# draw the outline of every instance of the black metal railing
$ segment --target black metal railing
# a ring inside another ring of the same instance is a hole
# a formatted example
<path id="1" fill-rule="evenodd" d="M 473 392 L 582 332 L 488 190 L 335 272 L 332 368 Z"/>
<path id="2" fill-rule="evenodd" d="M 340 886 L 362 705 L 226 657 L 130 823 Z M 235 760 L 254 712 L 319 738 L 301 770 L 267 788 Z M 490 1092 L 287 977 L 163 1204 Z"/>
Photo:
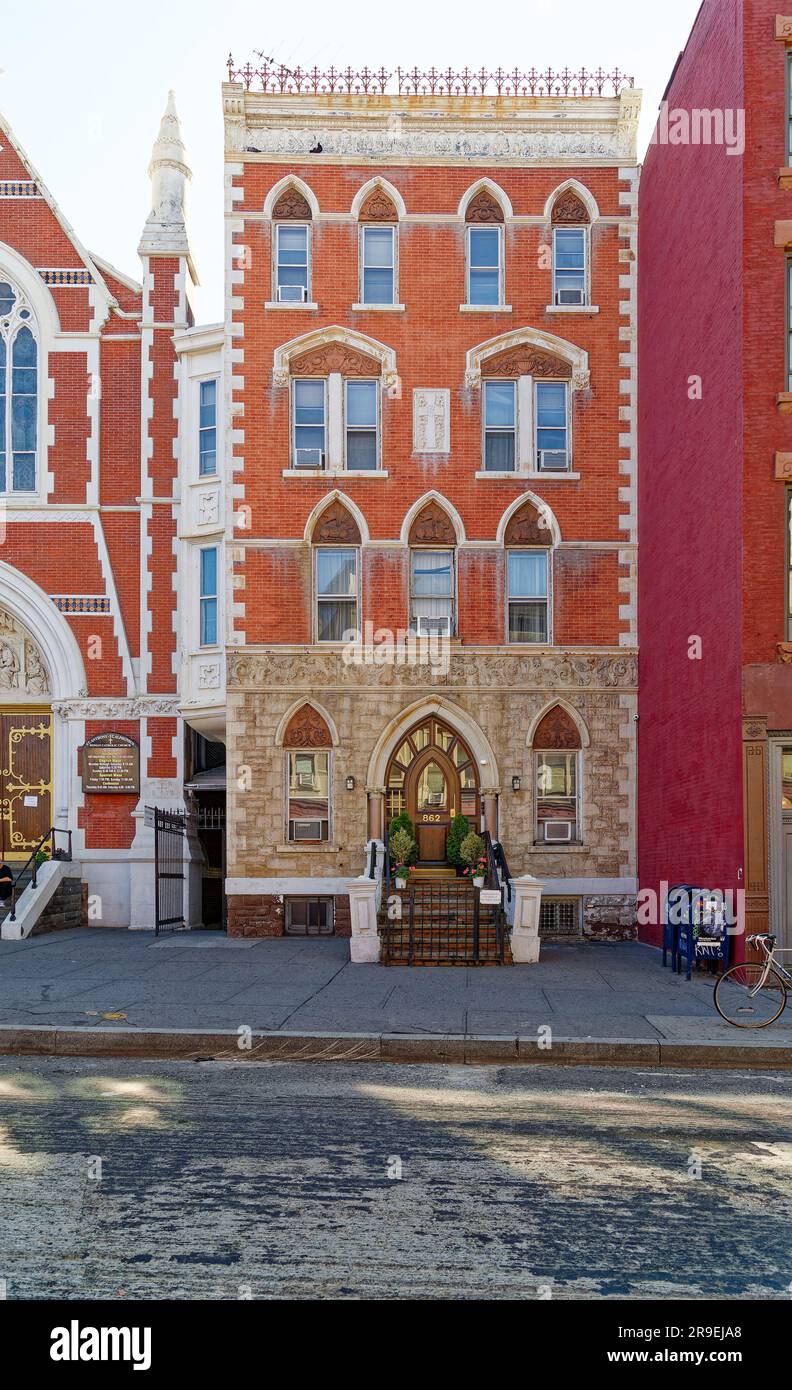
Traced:
<path id="1" fill-rule="evenodd" d="M 464 879 L 453 882 L 415 882 L 408 888 L 387 897 L 388 907 L 381 915 L 382 963 L 410 965 L 430 964 L 467 965 L 504 963 L 507 927 L 502 906 L 498 904 L 482 904 L 480 892 Z"/>
<path id="2" fill-rule="evenodd" d="M 377 851 L 377 842 L 373 839 L 370 844 L 370 850 L 367 877 L 371 879 L 376 879 Z"/>
<path id="3" fill-rule="evenodd" d="M 485 877 L 485 887 L 489 889 L 500 888 L 500 881 L 498 871 L 498 866 L 492 839 L 489 831 L 485 830 L 483 833 L 487 866 Z"/>
<path id="4" fill-rule="evenodd" d="M 522 97 L 550 96 L 559 97 L 599 97 L 612 94 L 618 96 L 623 89 L 633 87 L 634 79 L 616 67 L 606 73 L 603 68 L 555 71 L 549 68 L 539 72 L 534 66 L 527 70 L 481 69 L 404 69 L 396 66 L 395 70 L 362 68 L 329 69 L 289 67 L 262 53 L 255 53 L 259 63 L 237 64 L 230 53 L 227 62 L 228 82 L 242 82 L 247 90 L 258 87 L 267 94 L 305 95 L 333 94 L 366 96 L 387 94 L 464 97 L 482 95 Z"/>
<path id="5" fill-rule="evenodd" d="M 496 864 L 499 872 L 501 884 L 505 884 L 506 888 L 507 901 L 511 902 L 512 894 L 512 877 L 502 845 L 499 841 L 493 841 L 493 848 Z"/>
<path id="6" fill-rule="evenodd" d="M 42 864 L 50 860 L 72 862 L 72 830 L 51 826 L 39 840 L 25 863 L 14 877 L 9 898 L 9 920 L 16 920 L 16 904 L 20 894 L 19 885 L 32 863 L 32 868 L 29 885 L 24 884 L 21 891 L 28 886 L 35 890 L 37 886 L 37 873 Z M 65 835 L 67 839 L 67 848 L 59 849 L 56 845 L 55 835 Z M 51 844 L 50 853 L 39 858 L 44 846 L 48 840 Z"/>

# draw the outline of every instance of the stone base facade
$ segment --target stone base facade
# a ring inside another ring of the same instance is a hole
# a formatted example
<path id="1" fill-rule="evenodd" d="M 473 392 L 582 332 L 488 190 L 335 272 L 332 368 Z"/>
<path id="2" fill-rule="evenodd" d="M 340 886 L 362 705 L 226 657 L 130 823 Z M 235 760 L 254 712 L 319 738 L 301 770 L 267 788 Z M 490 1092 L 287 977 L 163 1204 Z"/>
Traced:
<path id="1" fill-rule="evenodd" d="M 604 895 L 586 898 L 583 904 L 583 938 L 594 941 L 619 941 L 638 940 L 636 896 Z"/>

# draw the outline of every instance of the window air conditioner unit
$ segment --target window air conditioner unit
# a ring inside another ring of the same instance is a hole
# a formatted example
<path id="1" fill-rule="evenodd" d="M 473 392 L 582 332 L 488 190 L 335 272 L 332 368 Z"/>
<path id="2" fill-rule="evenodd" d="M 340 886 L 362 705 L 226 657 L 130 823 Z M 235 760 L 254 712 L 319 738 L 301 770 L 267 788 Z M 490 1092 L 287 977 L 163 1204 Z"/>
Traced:
<path id="1" fill-rule="evenodd" d="M 567 454 L 565 450 L 540 450 L 538 453 L 538 460 L 540 471 L 566 471 L 567 467 Z"/>
<path id="2" fill-rule="evenodd" d="M 585 301 L 585 294 L 583 289 L 578 287 L 565 287 L 556 289 L 555 301 L 557 305 L 584 305 Z"/>
<path id="3" fill-rule="evenodd" d="M 548 820 L 543 822 L 544 832 L 544 840 L 548 843 L 559 843 L 568 842 L 572 840 L 573 823 L 568 820 Z"/>
<path id="4" fill-rule="evenodd" d="M 322 830 L 323 822 L 318 819 L 313 820 L 293 820 L 293 837 L 295 841 L 304 840 L 317 841 L 322 839 Z"/>
<path id="5" fill-rule="evenodd" d="M 295 302 L 299 303 L 306 302 L 307 298 L 307 292 L 306 287 L 299 285 L 279 285 L 277 293 L 278 302 Z"/>
<path id="6" fill-rule="evenodd" d="M 294 458 L 294 467 L 297 469 L 314 469 L 316 470 L 324 468 L 325 456 L 323 450 L 316 448 L 296 448 Z"/>
<path id="7" fill-rule="evenodd" d="M 431 635 L 435 635 L 448 638 L 451 634 L 451 619 L 449 615 L 435 617 L 417 616 L 415 620 L 416 632 L 419 637 L 427 637 Z"/>

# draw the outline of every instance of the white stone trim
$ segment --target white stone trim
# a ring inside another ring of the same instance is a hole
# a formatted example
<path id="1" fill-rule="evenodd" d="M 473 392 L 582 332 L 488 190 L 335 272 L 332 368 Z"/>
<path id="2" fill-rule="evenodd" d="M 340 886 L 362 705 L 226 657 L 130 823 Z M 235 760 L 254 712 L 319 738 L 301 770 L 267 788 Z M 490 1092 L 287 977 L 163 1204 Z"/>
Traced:
<path id="1" fill-rule="evenodd" d="M 302 194 L 311 209 L 312 218 L 320 218 L 320 207 L 315 194 L 308 184 L 296 175 L 288 174 L 271 187 L 266 196 L 263 207 L 263 213 L 266 218 L 272 219 L 273 209 L 280 196 L 291 187 Z"/>
<path id="2" fill-rule="evenodd" d="M 532 750 L 534 737 L 537 729 L 543 718 L 554 708 L 561 707 L 572 719 L 576 726 L 580 735 L 582 750 L 590 746 L 590 735 L 586 724 L 579 710 L 565 698 L 553 695 L 545 704 L 540 711 L 536 713 L 529 726 L 526 736 L 526 747 Z"/>
<path id="3" fill-rule="evenodd" d="M 294 338 L 276 348 L 273 357 L 273 384 L 280 387 L 288 386 L 290 379 L 290 363 L 292 358 L 328 343 L 342 343 L 352 349 L 379 361 L 382 371 L 383 390 L 395 386 L 397 379 L 396 353 L 394 349 L 367 335 L 351 328 L 338 325 L 332 325 L 311 330 Z"/>
<path id="4" fill-rule="evenodd" d="M 415 501 L 407 512 L 403 520 L 399 540 L 402 545 L 409 546 L 409 534 L 413 522 L 418 515 L 430 501 L 436 502 L 447 514 L 455 532 L 457 546 L 464 544 L 466 539 L 464 524 L 459 513 L 449 499 L 439 492 L 433 489 L 426 492 Z"/>
<path id="5" fill-rule="evenodd" d="M 380 174 L 369 180 L 360 187 L 353 198 L 350 211 L 353 218 L 358 221 L 361 208 L 370 195 L 378 188 L 388 196 L 393 203 L 400 221 L 407 216 L 407 210 L 402 195 L 396 187 Z"/>
<path id="6" fill-rule="evenodd" d="M 370 757 L 366 779 L 366 790 L 378 790 L 385 785 L 388 764 L 391 756 L 403 739 L 406 731 L 424 718 L 434 714 L 452 726 L 465 741 L 476 760 L 481 795 L 497 794 L 500 782 L 497 764 L 492 747 L 480 727 L 466 711 L 446 698 L 433 695 L 424 697 L 405 706 L 388 724 L 380 735 Z"/>
<path id="7" fill-rule="evenodd" d="M 304 541 L 312 542 L 313 532 L 319 520 L 327 507 L 337 500 L 341 502 L 354 518 L 359 528 L 362 544 L 368 544 L 370 539 L 368 526 L 364 515 L 357 503 L 348 495 L 338 489 L 334 489 L 316 502 L 306 521 L 303 536 Z"/>
<path id="8" fill-rule="evenodd" d="M 488 177 L 482 177 L 472 184 L 465 192 L 460 200 L 457 211 L 457 216 L 465 222 L 467 208 L 472 199 L 480 192 L 486 191 L 493 197 L 500 207 L 506 221 L 513 217 L 513 209 L 510 199 L 503 189 L 493 180 Z"/>
<path id="9" fill-rule="evenodd" d="M 480 389 L 482 374 L 487 360 L 491 357 L 519 346 L 534 346 L 569 363 L 572 368 L 572 391 L 589 388 L 590 380 L 588 354 L 586 350 L 554 334 L 531 327 L 522 327 L 486 340 L 471 348 L 466 355 L 465 385 L 470 388 Z"/>
<path id="10" fill-rule="evenodd" d="M 496 545 L 501 546 L 505 545 L 505 533 L 511 517 L 526 503 L 531 503 L 540 515 L 546 519 L 553 546 L 562 545 L 562 538 L 559 524 L 554 512 L 546 501 L 533 492 L 526 490 L 513 500 L 503 513 L 498 524 L 495 540 Z M 512 473 L 505 476 L 511 477 L 520 476 Z M 567 542 L 569 546 L 574 546 L 576 542 Z"/>
<path id="11" fill-rule="evenodd" d="M 326 723 L 331 736 L 331 742 L 333 749 L 339 745 L 339 737 L 336 724 L 326 707 L 311 696 L 305 696 L 292 702 L 279 721 L 274 738 L 274 742 L 277 747 L 283 748 L 283 740 L 289 724 L 293 716 L 307 704 L 317 712 Z"/>
<path id="12" fill-rule="evenodd" d="M 600 216 L 598 205 L 594 196 L 587 187 L 575 178 L 569 178 L 558 185 L 550 194 L 545 203 L 543 216 L 545 220 L 551 220 L 553 207 L 559 195 L 568 190 L 572 190 L 580 199 L 586 208 L 591 223 L 598 220 Z"/>

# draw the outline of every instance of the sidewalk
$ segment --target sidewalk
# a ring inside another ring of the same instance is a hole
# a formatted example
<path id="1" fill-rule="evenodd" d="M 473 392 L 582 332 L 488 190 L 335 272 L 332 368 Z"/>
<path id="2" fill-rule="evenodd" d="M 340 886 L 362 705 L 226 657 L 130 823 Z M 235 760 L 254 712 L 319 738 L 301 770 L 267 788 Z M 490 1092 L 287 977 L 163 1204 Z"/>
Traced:
<path id="1" fill-rule="evenodd" d="M 663 1062 L 676 1065 L 792 1065 L 792 1008 L 770 1029 L 745 1034 L 722 1022 L 713 1009 L 711 976 L 700 976 L 689 983 L 661 966 L 661 952 L 635 943 L 544 945 L 539 965 L 508 968 L 409 968 L 350 965 L 348 940 L 230 939 L 215 933 L 181 933 L 164 936 L 105 929 L 65 931 L 20 942 L 0 942 L 0 1051 L 55 1051 L 147 1055 L 204 1055 L 237 1049 L 237 1029 L 251 1028 L 260 1042 L 275 1034 L 266 1055 L 290 1056 L 300 1042 L 337 1055 L 410 1055 L 416 1059 L 502 1060 Z M 552 1048 L 540 1047 L 540 1028 L 552 1029 Z"/>

